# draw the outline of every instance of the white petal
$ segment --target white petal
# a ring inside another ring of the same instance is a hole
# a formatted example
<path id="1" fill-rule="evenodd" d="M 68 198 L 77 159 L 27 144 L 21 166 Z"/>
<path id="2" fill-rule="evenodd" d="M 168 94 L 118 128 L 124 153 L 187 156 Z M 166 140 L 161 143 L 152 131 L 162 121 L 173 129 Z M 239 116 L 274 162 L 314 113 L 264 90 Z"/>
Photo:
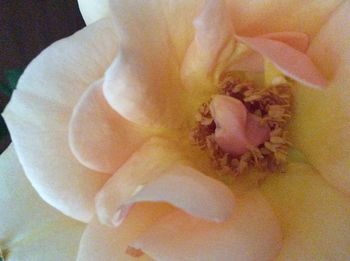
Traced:
<path id="1" fill-rule="evenodd" d="M 82 237 L 77 261 L 94 261 L 98 260 L 109 261 L 113 261 L 117 260 L 124 261 L 140 261 L 153 260 L 145 255 L 137 258 L 131 256 L 126 253 L 129 243 L 136 239 L 136 238 L 150 226 L 156 222 L 161 217 L 173 210 L 170 207 L 163 204 L 152 205 L 148 204 L 141 204 L 135 206 L 124 223 L 116 228 L 114 228 L 100 224 L 96 217 L 88 225 Z"/>
<path id="2" fill-rule="evenodd" d="M 68 143 L 68 125 L 74 106 L 82 94 L 89 85 L 101 77 L 116 53 L 116 41 L 110 20 L 102 20 L 85 28 L 72 36 L 57 42 L 41 53 L 28 67 L 19 81 L 17 89 L 4 113 L 4 117 L 9 129 L 15 147 L 26 174 L 33 185 L 43 199 L 66 214 L 80 220 L 87 221 L 92 217 L 94 206 L 93 201 L 95 194 L 106 180 L 106 176 L 92 171 L 82 166 L 75 158 L 71 152 Z"/>
<path id="3" fill-rule="evenodd" d="M 102 223 L 113 225 L 119 225 L 127 215 L 131 207 L 134 203 L 146 201 L 159 202 L 166 202 L 181 209 L 189 214 L 206 219 L 221 221 L 226 219 L 231 215 L 234 204 L 233 196 L 231 192 L 225 185 L 189 167 L 182 164 L 182 160 L 180 152 L 176 150 L 176 146 L 158 139 L 154 139 L 147 143 L 128 160 L 114 175 L 99 192 L 96 199 L 96 207 L 98 215 Z"/>
<path id="4" fill-rule="evenodd" d="M 82 223 L 78 222 L 63 215 L 53 208 L 45 203 L 37 194 L 26 177 L 19 162 L 12 144 L 0 157 L 0 224 L 0 236 L 1 248 L 6 260 L 12 261 L 19 260 L 49 260 L 66 261 L 75 260 L 81 235 L 85 227 Z"/>
<path id="5" fill-rule="evenodd" d="M 262 186 L 262 191 L 271 203 L 272 206 L 281 223 L 282 230 L 284 237 L 284 244 L 278 259 L 279 261 L 292 260 L 337 260 L 341 261 L 350 259 L 350 198 L 333 188 L 311 167 L 307 165 L 299 163 L 293 163 L 288 166 L 287 172 L 280 175 L 270 175 L 265 181 Z"/>
<path id="6" fill-rule="evenodd" d="M 137 249 L 141 249 L 150 256 L 157 260 L 176 261 L 174 260 L 199 261 L 205 261 L 213 260 L 228 261 L 232 260 L 239 261 L 248 261 L 252 260 L 256 261 L 273 260 L 278 253 L 282 243 L 281 232 L 276 218 L 272 210 L 268 204 L 259 193 L 249 193 L 240 200 L 231 218 L 227 221 L 219 224 L 197 219 L 178 211 L 163 218 L 139 237 L 131 246 Z"/>
<path id="7" fill-rule="evenodd" d="M 108 105 L 103 95 L 102 87 L 103 79 L 92 84 L 84 93 L 75 107 L 70 123 L 69 130 L 69 140 L 72 151 L 79 161 L 86 166 L 97 171 L 109 173 L 114 173 L 128 158 L 136 149 L 142 145 L 146 138 L 144 134 L 137 127 L 123 118 Z"/>
<path id="8" fill-rule="evenodd" d="M 108 16 L 110 11 L 109 8 L 109 0 L 78 0 L 79 8 L 82 15 L 86 24 L 88 25 L 99 20 Z"/>

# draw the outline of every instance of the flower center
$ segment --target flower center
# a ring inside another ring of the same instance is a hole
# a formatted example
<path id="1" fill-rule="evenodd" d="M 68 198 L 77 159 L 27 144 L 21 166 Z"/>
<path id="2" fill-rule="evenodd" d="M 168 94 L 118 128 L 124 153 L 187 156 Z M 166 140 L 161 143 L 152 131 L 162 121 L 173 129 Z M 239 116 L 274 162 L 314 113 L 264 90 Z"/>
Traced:
<path id="1" fill-rule="evenodd" d="M 229 74 L 220 81 L 219 88 L 219 95 L 214 96 L 211 100 L 201 105 L 197 114 L 195 127 L 191 133 L 192 141 L 202 150 L 207 152 L 215 168 L 219 169 L 229 170 L 232 174 L 237 175 L 243 173 L 248 169 L 253 167 L 261 170 L 273 172 L 282 170 L 287 158 L 287 151 L 290 145 L 286 128 L 291 117 L 291 92 L 289 83 L 286 81 L 276 82 L 276 84 L 263 88 L 257 86 L 251 82 L 241 80 Z"/>

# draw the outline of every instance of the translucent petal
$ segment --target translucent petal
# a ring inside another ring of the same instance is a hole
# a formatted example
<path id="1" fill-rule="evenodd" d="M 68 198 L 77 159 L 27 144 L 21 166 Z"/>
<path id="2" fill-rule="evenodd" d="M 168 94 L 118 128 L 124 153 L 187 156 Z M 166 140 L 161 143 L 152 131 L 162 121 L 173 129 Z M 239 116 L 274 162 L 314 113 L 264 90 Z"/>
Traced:
<path id="1" fill-rule="evenodd" d="M 68 38 L 56 42 L 40 54 L 28 67 L 21 78 L 10 102 L 4 113 L 4 117 L 9 129 L 15 147 L 26 174 L 36 190 L 44 200 L 64 213 L 82 221 L 88 221 L 92 216 L 94 208 L 93 200 L 96 193 L 104 183 L 107 177 L 84 167 L 76 160 L 70 150 L 68 142 L 68 124 L 74 107 L 82 94 L 89 85 L 101 77 L 115 55 L 117 46 L 115 36 L 111 28 L 111 20 L 102 20 L 92 25 L 87 27 Z"/>

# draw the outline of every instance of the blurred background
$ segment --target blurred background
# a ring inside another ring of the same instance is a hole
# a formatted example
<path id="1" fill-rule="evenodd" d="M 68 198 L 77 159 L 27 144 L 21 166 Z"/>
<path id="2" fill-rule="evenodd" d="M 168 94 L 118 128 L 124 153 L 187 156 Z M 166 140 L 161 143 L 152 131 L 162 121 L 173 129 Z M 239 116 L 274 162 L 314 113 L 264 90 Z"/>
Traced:
<path id="1" fill-rule="evenodd" d="M 53 42 L 70 35 L 81 28 L 85 25 L 78 9 L 77 0 L 36 0 L 32 1 L 14 0 L 0 0 L 0 112 L 2 113 L 10 98 L 11 94 L 15 88 L 18 79 L 21 74 L 30 61 L 36 57 L 39 53 Z M 10 137 L 2 117 L 0 115 L 0 153 L 7 147 L 10 142 Z"/>

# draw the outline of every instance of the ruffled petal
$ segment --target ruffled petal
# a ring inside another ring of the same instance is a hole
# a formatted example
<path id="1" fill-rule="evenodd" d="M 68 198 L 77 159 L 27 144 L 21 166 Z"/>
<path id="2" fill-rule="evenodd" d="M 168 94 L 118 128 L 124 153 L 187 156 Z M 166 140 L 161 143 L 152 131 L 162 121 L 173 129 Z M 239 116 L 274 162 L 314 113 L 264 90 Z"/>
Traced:
<path id="1" fill-rule="evenodd" d="M 206 260 L 238 260 L 247 261 L 254 260 L 261 261 L 273 260 L 280 249 L 282 241 L 281 233 L 277 219 L 272 210 L 268 204 L 259 193 L 255 192 L 246 195 L 237 202 L 237 206 L 232 217 L 226 222 L 218 224 L 194 218 L 182 212 L 178 211 L 163 218 L 139 237 L 135 242 L 130 244 L 133 248 L 142 250 L 150 256 L 157 260 L 164 260 L 168 261 L 177 260 L 197 261 Z"/>
<path id="2" fill-rule="evenodd" d="M 265 181 L 262 186 L 262 192 L 267 197 L 280 221 L 284 238 L 283 247 L 277 260 L 350 260 L 350 198 L 341 193 L 329 185 L 313 168 L 307 165 L 299 163 L 289 164 L 286 173 L 279 175 L 270 175 Z"/>
<path id="3" fill-rule="evenodd" d="M 329 77 L 331 86 L 322 92 L 308 89 L 300 86 L 294 89 L 295 105 L 294 104 L 295 111 L 290 133 L 293 135 L 293 143 L 303 152 L 310 163 L 330 182 L 338 188 L 349 194 L 350 192 L 350 142 L 349 138 L 350 128 L 350 82 L 349 78 L 350 64 L 350 30 L 348 25 L 350 22 L 350 4 L 347 0 L 333 15 L 311 44 L 309 54 L 325 75 Z"/>
<path id="4" fill-rule="evenodd" d="M 109 8 L 109 0 L 78 0 L 79 8 L 85 22 L 88 25 L 99 20 L 108 16 L 110 11 Z"/>
<path id="5" fill-rule="evenodd" d="M 321 27 L 328 19 L 330 14 L 335 10 L 337 6 L 343 2 L 342 0 L 327 0 L 329 1 L 319 0 L 263 0 L 240 1 L 234 0 L 226 0 L 230 14 L 236 30 L 238 34 L 243 35 L 255 36 L 273 32 L 292 31 L 302 32 L 312 37 L 318 32 Z"/>
<path id="6" fill-rule="evenodd" d="M 308 86 L 316 88 L 322 88 L 327 85 L 327 81 L 320 72 L 306 55 L 299 51 L 282 42 L 273 40 L 267 38 L 261 37 L 257 37 L 253 38 L 249 37 L 238 37 L 239 40 L 243 42 L 256 51 L 268 59 L 281 71 L 286 75 Z"/>
<path id="7" fill-rule="evenodd" d="M 232 214 L 232 210 L 234 206 L 234 200 L 232 192 L 223 184 L 215 180 L 188 166 L 182 164 L 181 154 L 176 149 L 174 145 L 158 139 L 154 139 L 147 143 L 128 160 L 114 175 L 99 192 L 96 199 L 96 207 L 100 220 L 104 223 L 116 226 L 120 224 L 128 214 L 133 204 L 140 202 L 166 202 L 194 216 L 219 222 L 225 220 Z"/>
<path id="8" fill-rule="evenodd" d="M 124 117 L 133 122 L 149 126 L 168 127 L 178 126 L 183 119 L 177 115 L 182 112 L 183 103 L 179 101 L 180 96 L 183 91 L 179 76 L 178 53 L 167 23 L 170 18 L 166 16 L 170 14 L 168 2 L 159 0 L 145 1 L 138 0 L 134 1 L 122 0 L 115 0 L 110 3 L 117 34 L 120 38 L 120 53 L 106 73 L 104 88 L 105 97 L 111 106 Z"/>
<path id="9" fill-rule="evenodd" d="M 0 251 L 6 260 L 51 260 L 55 261 L 70 260 L 75 260 L 81 235 L 85 227 L 82 223 L 78 222 L 63 215 L 44 202 L 37 194 L 27 179 L 19 162 L 15 151 L 12 145 L 0 156 L 0 189 L 1 193 L 0 202 L 0 207 L 1 211 L 0 216 L 0 240 L 1 244 Z"/>
<path id="10" fill-rule="evenodd" d="M 19 81 L 17 89 L 5 111 L 4 116 L 21 163 L 27 176 L 35 188 L 44 200 L 67 215 L 83 221 L 88 221 L 92 216 L 94 209 L 94 197 L 96 193 L 104 183 L 107 177 L 84 167 L 76 160 L 70 150 L 68 142 L 68 125 L 74 106 L 82 94 L 89 85 L 101 77 L 116 53 L 116 41 L 110 20 L 102 20 L 97 23 L 87 27 L 70 37 L 57 42 L 41 53 L 28 67 Z"/>
<path id="11" fill-rule="evenodd" d="M 224 63 L 224 60 L 229 58 L 230 54 L 234 51 L 235 45 L 235 41 L 233 37 L 234 29 L 227 10 L 226 5 L 224 0 L 206 0 L 202 10 L 199 15 L 194 21 L 194 26 L 196 30 L 195 37 L 186 54 L 181 70 L 181 75 L 186 87 L 195 91 L 194 96 L 198 95 L 202 95 L 207 92 L 212 92 L 214 86 L 213 81 L 214 71 L 218 65 L 218 63 Z"/>
<path id="12" fill-rule="evenodd" d="M 120 260 L 125 261 L 140 261 L 153 260 L 145 255 L 138 257 L 134 257 L 127 253 L 129 243 L 134 240 L 151 225 L 157 222 L 158 219 L 172 211 L 172 208 L 164 204 L 139 204 L 133 208 L 133 209 L 125 222 L 116 228 L 114 228 L 100 224 L 97 218 L 93 219 L 88 225 L 81 239 L 78 257 L 77 261 L 93 261 L 97 260 L 110 261 Z"/>
<path id="13" fill-rule="evenodd" d="M 79 161 L 86 166 L 94 170 L 109 173 L 114 173 L 128 158 L 146 139 L 145 135 L 137 127 L 123 118 L 108 105 L 103 95 L 102 85 L 103 81 L 101 80 L 94 83 L 87 89 L 74 109 L 69 128 L 69 140 L 72 151 Z"/>

